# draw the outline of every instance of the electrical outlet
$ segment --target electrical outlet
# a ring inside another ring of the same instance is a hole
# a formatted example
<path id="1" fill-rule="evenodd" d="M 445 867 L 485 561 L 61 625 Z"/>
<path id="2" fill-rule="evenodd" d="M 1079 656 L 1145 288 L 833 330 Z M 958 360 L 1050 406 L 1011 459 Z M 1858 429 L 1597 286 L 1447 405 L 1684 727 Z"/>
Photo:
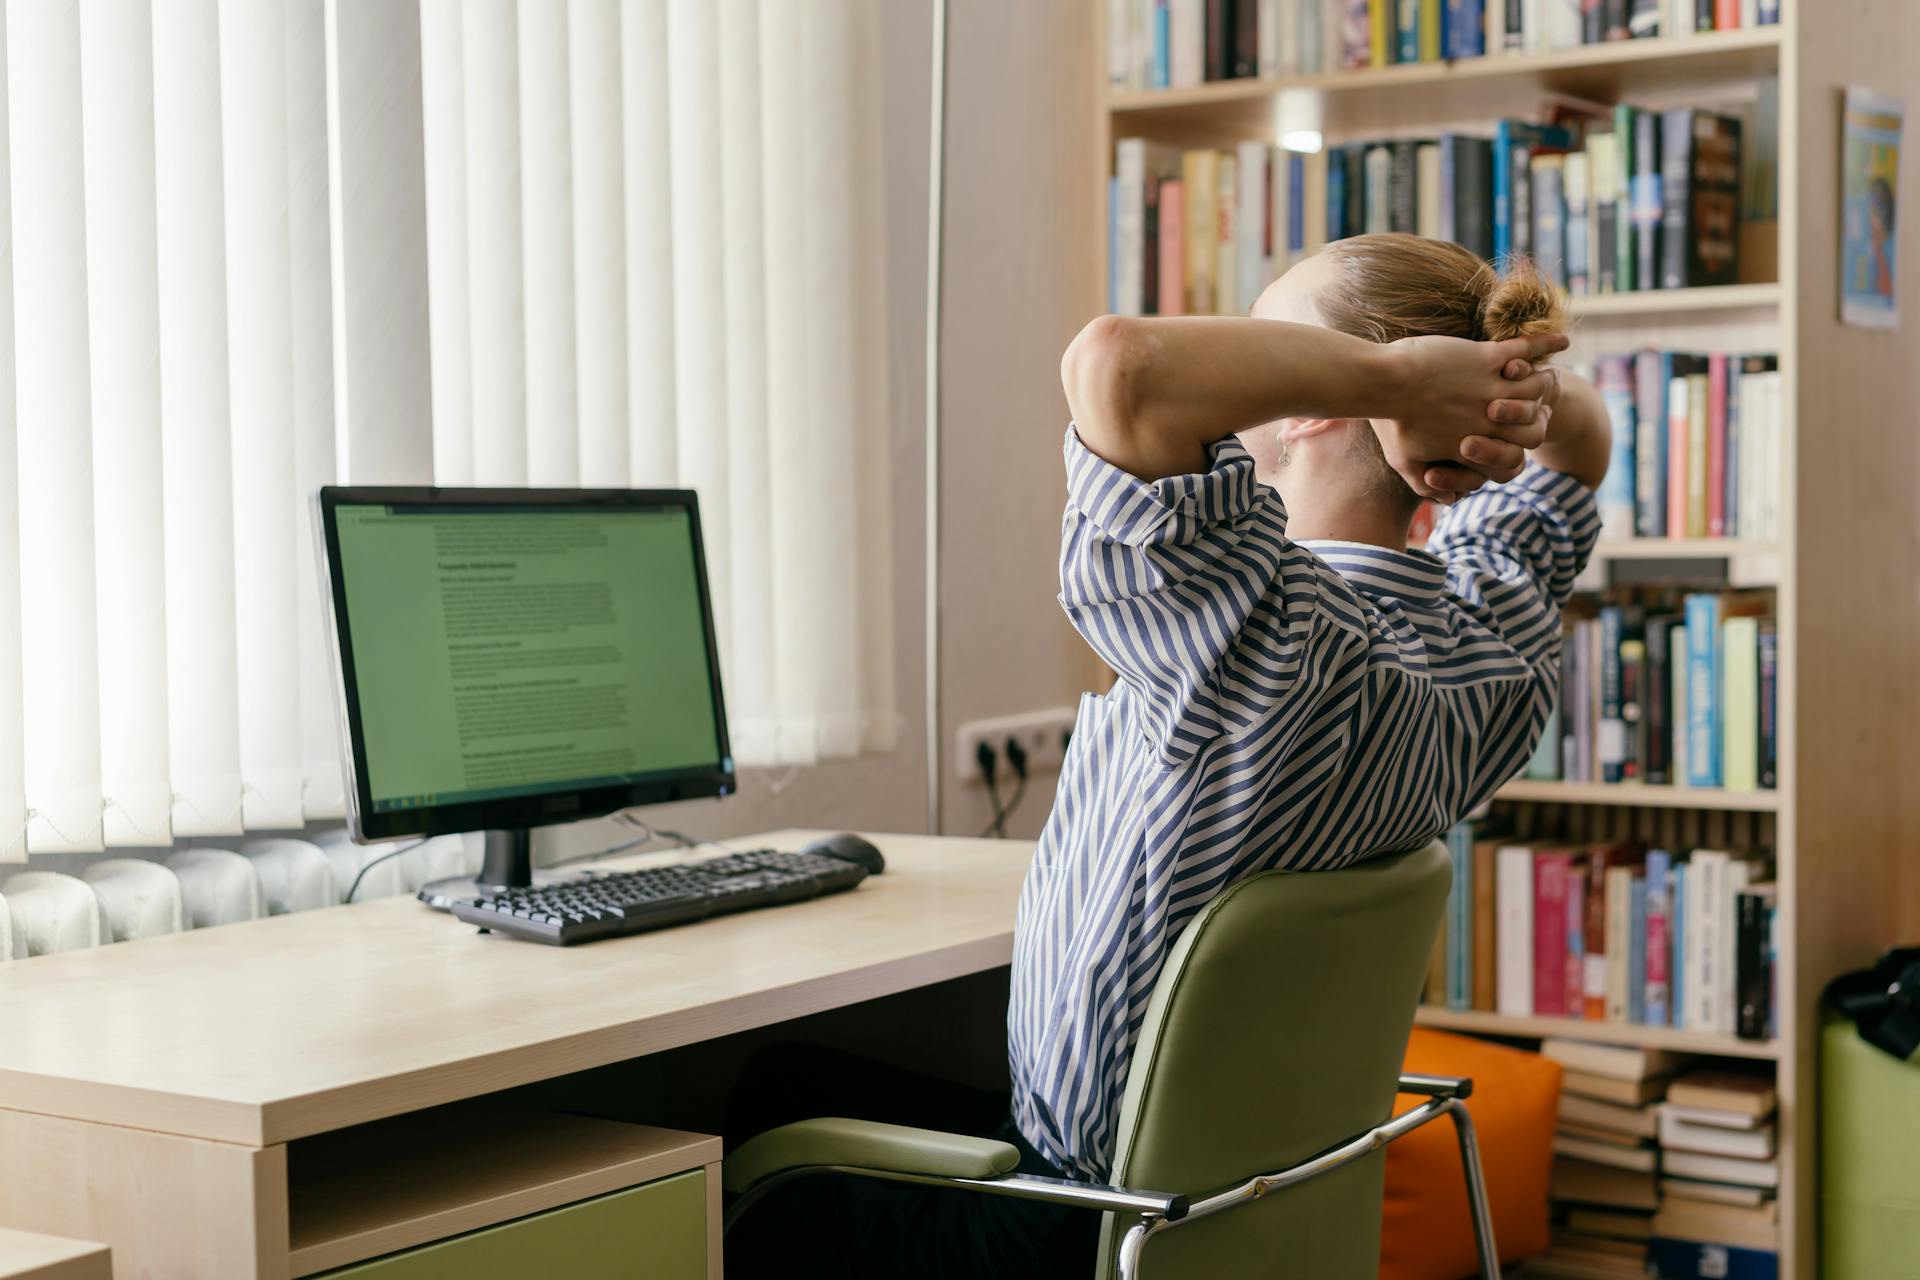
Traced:
<path id="1" fill-rule="evenodd" d="M 1063 762 L 1066 738 L 1075 725 L 1076 713 L 1072 708 L 1060 707 L 1016 715 L 969 722 L 958 728 L 954 766 L 960 780 L 980 784 L 980 776 L 976 757 L 978 745 L 983 741 L 991 745 L 1001 761 L 999 778 L 1010 781 L 1013 776 L 1005 761 L 1005 744 L 1008 738 L 1016 739 L 1027 752 L 1029 774 L 1057 772 Z"/>

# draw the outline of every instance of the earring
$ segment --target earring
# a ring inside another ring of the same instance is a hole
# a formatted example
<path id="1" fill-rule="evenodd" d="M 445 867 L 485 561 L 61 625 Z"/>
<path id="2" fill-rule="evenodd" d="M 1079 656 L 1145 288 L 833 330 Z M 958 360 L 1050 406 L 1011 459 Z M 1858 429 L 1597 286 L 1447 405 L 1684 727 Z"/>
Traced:
<path id="1" fill-rule="evenodd" d="M 1282 467 L 1291 466 L 1290 443 L 1276 431 L 1276 439 L 1279 449 L 1276 464 Z"/>

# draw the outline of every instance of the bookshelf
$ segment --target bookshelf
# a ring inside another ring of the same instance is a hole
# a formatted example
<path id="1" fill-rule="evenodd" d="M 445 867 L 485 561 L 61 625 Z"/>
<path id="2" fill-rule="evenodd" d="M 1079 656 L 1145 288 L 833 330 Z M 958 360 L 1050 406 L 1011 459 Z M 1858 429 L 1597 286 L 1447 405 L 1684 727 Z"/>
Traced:
<path id="1" fill-rule="evenodd" d="M 1517 781 L 1500 791 L 1499 804 L 1699 848 L 1750 839 L 1773 848 L 1779 893 L 1781 998 L 1777 1040 L 1760 1042 L 1692 1031 L 1423 1008 L 1422 1024 L 1524 1041 L 1560 1034 L 1774 1063 L 1780 1107 L 1782 1276 L 1806 1280 L 1818 1275 L 1817 1095 L 1814 1070 L 1820 989 L 1835 975 L 1868 964 L 1887 943 L 1920 934 L 1920 795 L 1909 775 L 1920 754 L 1920 668 L 1910 651 L 1920 620 L 1911 549 L 1920 542 L 1913 478 L 1920 475 L 1920 434 L 1904 427 L 1920 413 L 1920 377 L 1899 331 L 1869 332 L 1840 326 L 1837 279 L 1842 87 L 1852 84 L 1898 93 L 1920 61 L 1920 8 L 1866 0 L 1783 0 L 1781 25 L 1476 59 L 1212 84 L 1176 91 L 1109 92 L 1103 4 L 1094 3 L 1094 174 L 1102 211 L 1116 138 L 1227 148 L 1241 140 L 1277 141 L 1283 112 L 1306 111 L 1328 142 L 1476 128 L 1499 116 L 1530 117 L 1552 95 L 1662 107 L 1752 100 L 1756 77 L 1779 77 L 1779 217 L 1766 242 L 1743 241 L 1743 283 L 1725 287 L 1582 299 L 1576 343 L 1778 352 L 1782 376 L 1784 448 L 1777 541 L 1632 539 L 1603 544 L 1595 558 L 1601 574 L 1693 570 L 1692 562 L 1724 562 L 1725 581 L 1772 588 L 1780 633 L 1778 790 L 1749 792 Z M 1920 252 L 1912 218 L 1902 220 L 1901 260 Z M 1106 281 L 1104 225 L 1086 237 Z M 1105 309 L 1105 294 L 1089 299 L 1089 315 Z"/>

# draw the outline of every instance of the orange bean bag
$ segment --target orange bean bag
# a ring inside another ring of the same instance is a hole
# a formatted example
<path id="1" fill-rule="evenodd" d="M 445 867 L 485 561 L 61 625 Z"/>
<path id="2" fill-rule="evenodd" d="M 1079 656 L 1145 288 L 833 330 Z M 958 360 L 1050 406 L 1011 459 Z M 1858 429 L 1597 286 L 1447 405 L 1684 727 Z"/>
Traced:
<path id="1" fill-rule="evenodd" d="M 1475 1089 L 1467 1104 L 1476 1129 L 1502 1265 L 1545 1250 L 1549 1243 L 1548 1187 L 1561 1072 L 1560 1064 L 1538 1055 L 1463 1036 L 1415 1028 L 1403 1063 L 1407 1072 L 1470 1077 Z M 1457 1280 L 1478 1274 L 1478 1263 L 1463 1172 L 1454 1127 L 1444 1116 L 1388 1146 L 1380 1280 Z M 1423 1099 L 1405 1094 L 1396 1099 L 1396 1115 L 1411 1109 Z"/>

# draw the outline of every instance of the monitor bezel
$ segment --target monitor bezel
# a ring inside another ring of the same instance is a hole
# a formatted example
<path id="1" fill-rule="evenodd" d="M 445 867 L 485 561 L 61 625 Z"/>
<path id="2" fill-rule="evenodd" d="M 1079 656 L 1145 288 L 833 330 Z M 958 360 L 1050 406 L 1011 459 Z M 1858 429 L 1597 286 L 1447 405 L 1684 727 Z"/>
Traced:
<path id="1" fill-rule="evenodd" d="M 737 789 L 725 704 L 698 494 L 688 489 L 574 489 L 411 486 L 321 486 L 313 498 L 323 596 L 329 617 L 328 636 L 351 836 L 359 843 L 487 829 L 523 829 L 603 816 L 633 807 L 687 799 L 723 797 Z M 719 752 L 718 764 L 664 772 L 630 784 L 381 812 L 375 810 L 371 797 L 337 530 L 338 508 L 360 505 L 532 508 L 575 507 L 685 510 L 689 518 Z"/>

